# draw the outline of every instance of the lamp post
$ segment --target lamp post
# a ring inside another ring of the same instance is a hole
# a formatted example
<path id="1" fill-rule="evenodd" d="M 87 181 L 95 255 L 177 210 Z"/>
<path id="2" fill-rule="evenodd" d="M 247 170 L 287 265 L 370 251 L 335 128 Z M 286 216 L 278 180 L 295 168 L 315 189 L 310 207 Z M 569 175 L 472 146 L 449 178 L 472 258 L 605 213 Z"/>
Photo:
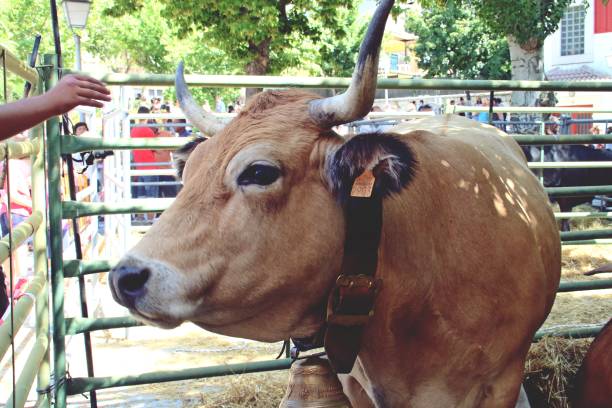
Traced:
<path id="1" fill-rule="evenodd" d="M 72 31 L 75 44 L 75 71 L 81 71 L 82 67 L 81 60 L 80 36 L 74 30 L 75 28 L 82 29 L 86 27 L 87 20 L 91 5 L 91 0 L 65 0 L 62 2 L 66 20 Z M 80 112 L 80 120 L 84 121 L 84 115 Z"/>
<path id="2" fill-rule="evenodd" d="M 80 36 L 73 30 L 76 28 L 82 29 L 86 27 L 87 20 L 91 5 L 91 1 L 87 0 L 70 0 L 68 1 L 63 1 L 64 13 L 68 24 L 72 30 L 75 43 L 75 68 L 77 71 L 81 70 L 81 61 Z"/>
<path id="3" fill-rule="evenodd" d="M 75 43 L 75 70 L 79 71 L 82 69 L 81 64 L 81 60 L 80 37 L 74 29 L 85 29 L 91 5 L 91 0 L 63 0 L 62 2 L 65 16 L 67 23 L 71 29 Z M 94 377 L 93 358 L 91 348 L 91 338 L 89 333 L 84 333 L 85 351 L 87 366 L 87 372 L 89 377 Z M 85 287 L 85 281 L 79 277 L 79 283 L 81 307 L 81 313 L 83 317 L 88 317 Z M 82 258 L 80 239 L 77 226 L 73 219 L 73 231 L 75 238 L 75 242 L 77 258 Z M 76 193 L 73 176 L 72 167 L 72 158 L 67 161 L 69 168 L 70 188 L 71 198 L 74 199 Z M 90 408 L 97 408 L 97 399 L 96 390 L 90 391 Z M 80 111 L 79 116 L 80 122 L 85 122 L 85 115 Z"/>

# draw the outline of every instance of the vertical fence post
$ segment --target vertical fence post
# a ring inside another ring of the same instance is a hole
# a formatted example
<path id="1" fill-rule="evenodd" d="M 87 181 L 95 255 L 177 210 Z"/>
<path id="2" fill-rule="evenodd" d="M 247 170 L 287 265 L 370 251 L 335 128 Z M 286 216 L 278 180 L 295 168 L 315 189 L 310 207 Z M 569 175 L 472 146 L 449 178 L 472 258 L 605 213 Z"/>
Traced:
<path id="1" fill-rule="evenodd" d="M 48 273 L 46 216 L 45 160 L 43 125 L 38 125 L 32 130 L 32 140 L 39 145 L 38 153 L 31 157 L 32 167 L 32 207 L 41 213 L 42 221 L 39 227 L 35 232 L 33 238 L 34 260 L 34 272 L 36 276 L 43 276 L 47 281 Z M 37 380 L 37 389 L 39 393 L 36 407 L 51 407 L 48 395 L 50 383 L 50 356 L 48 342 L 45 353 L 39 368 Z M 48 283 L 39 294 L 36 304 L 36 338 L 48 337 L 49 331 L 49 306 Z M 42 80 L 36 88 L 42 90 Z"/>
<path id="2" fill-rule="evenodd" d="M 66 404 L 66 371 L 65 338 L 64 295 L 64 288 L 62 232 L 61 185 L 61 153 L 60 122 L 58 117 L 52 117 L 47 122 L 47 156 L 48 178 L 49 225 L 51 261 L 53 335 L 54 384 L 55 390 L 55 407 L 64 408 Z M 47 91 L 58 82 L 57 61 L 57 55 L 44 55 L 44 64 L 52 66 L 45 80 L 45 90 Z"/>
<path id="3" fill-rule="evenodd" d="M 133 199 L 131 188 L 132 179 L 131 178 L 131 159 L 132 151 L 127 150 L 120 153 L 120 169 L 123 185 L 122 199 L 127 200 Z M 129 240 L 132 218 L 131 214 L 122 215 L 123 226 L 119 240 L 119 247 L 115 246 L 113 256 L 117 256 L 120 252 L 119 248 L 126 248 Z M 122 138 L 131 138 L 131 126 L 129 117 L 130 116 L 128 98 L 122 95 L 121 105 L 127 113 L 122 121 L 121 128 L 122 128 L 120 136 Z M 127 337 L 129 329 L 126 329 L 125 335 Z M 118 221 L 117 226 L 121 227 L 120 221 Z"/>
<path id="4" fill-rule="evenodd" d="M 545 146 L 540 144 L 539 149 L 539 160 L 541 163 L 545 161 L 545 151 L 544 153 Z M 544 119 L 540 119 L 543 121 L 540 124 L 540 135 L 543 136 L 547 133 L 545 131 L 546 129 L 546 123 Z M 541 184 L 544 185 L 544 169 L 538 169 L 538 177 Z"/>

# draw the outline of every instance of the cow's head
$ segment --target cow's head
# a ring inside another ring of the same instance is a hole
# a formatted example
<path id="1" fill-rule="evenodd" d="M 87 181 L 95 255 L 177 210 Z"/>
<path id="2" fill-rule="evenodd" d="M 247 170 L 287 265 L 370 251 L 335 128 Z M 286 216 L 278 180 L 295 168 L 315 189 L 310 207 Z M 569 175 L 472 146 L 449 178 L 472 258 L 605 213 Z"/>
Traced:
<path id="1" fill-rule="evenodd" d="M 339 272 L 343 253 L 345 220 L 343 206 L 355 178 L 367 169 L 372 169 L 377 178 L 375 188 L 380 195 L 399 191 L 410 179 L 412 159 L 409 148 L 391 135 L 360 135 L 347 141 L 331 130 L 333 126 L 363 117 L 371 108 L 375 90 L 379 49 L 384 27 L 392 1 L 382 1 L 362 45 L 352 84 L 344 94 L 324 99 L 303 91 L 269 91 L 257 95 L 234 120 L 222 128 L 199 108 L 187 90 L 181 64 L 177 72 L 177 94 L 184 113 L 201 131 L 215 135 L 203 143 L 192 143 L 182 151 L 182 189 L 176 199 L 138 244 L 130 251 L 111 272 L 111 286 L 115 299 L 143 320 L 164 327 L 173 327 L 186 320 L 220 333 L 269 341 L 310 335 L 320 326 L 325 299 Z"/>

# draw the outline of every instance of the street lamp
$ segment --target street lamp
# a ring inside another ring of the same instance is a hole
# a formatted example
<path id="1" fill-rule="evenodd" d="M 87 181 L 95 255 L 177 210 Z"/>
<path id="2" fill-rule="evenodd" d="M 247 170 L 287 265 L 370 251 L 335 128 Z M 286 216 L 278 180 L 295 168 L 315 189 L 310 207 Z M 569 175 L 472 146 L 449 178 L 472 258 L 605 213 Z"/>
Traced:
<path id="1" fill-rule="evenodd" d="M 73 32 L 73 35 L 75 43 L 75 68 L 77 71 L 81 71 L 81 60 L 80 37 L 74 30 L 76 27 L 81 29 L 85 28 L 91 4 L 90 0 L 71 0 L 67 1 L 62 1 L 66 19 L 68 24 Z"/>
<path id="2" fill-rule="evenodd" d="M 68 1 L 64 0 L 63 3 L 64 14 L 68 24 L 72 31 L 75 44 L 75 71 L 81 71 L 82 67 L 81 62 L 81 58 L 80 37 L 74 30 L 75 28 L 82 29 L 86 27 L 87 20 L 91 5 L 91 0 L 70 0 Z M 84 113 L 79 113 L 80 121 L 84 121 Z"/>
<path id="3" fill-rule="evenodd" d="M 87 20 L 91 5 L 91 1 L 87 0 L 72 0 L 68 1 L 62 1 L 65 14 L 68 24 L 72 28 L 85 28 Z"/>

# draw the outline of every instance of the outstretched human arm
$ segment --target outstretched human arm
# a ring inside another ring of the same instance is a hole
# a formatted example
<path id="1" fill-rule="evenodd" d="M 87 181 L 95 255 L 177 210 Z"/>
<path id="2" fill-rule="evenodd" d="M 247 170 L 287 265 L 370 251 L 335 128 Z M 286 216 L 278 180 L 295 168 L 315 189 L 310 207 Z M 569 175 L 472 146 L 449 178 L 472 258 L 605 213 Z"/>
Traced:
<path id="1" fill-rule="evenodd" d="M 53 116 L 62 114 L 80 105 L 90 106 L 99 108 L 103 106 L 102 101 L 110 101 L 110 92 L 103 83 L 93 78 L 81 75 L 69 75 L 62 78 L 55 87 L 42 95 L 20 100 L 15 102 L 0 106 L 0 140 L 4 140 Z"/>

